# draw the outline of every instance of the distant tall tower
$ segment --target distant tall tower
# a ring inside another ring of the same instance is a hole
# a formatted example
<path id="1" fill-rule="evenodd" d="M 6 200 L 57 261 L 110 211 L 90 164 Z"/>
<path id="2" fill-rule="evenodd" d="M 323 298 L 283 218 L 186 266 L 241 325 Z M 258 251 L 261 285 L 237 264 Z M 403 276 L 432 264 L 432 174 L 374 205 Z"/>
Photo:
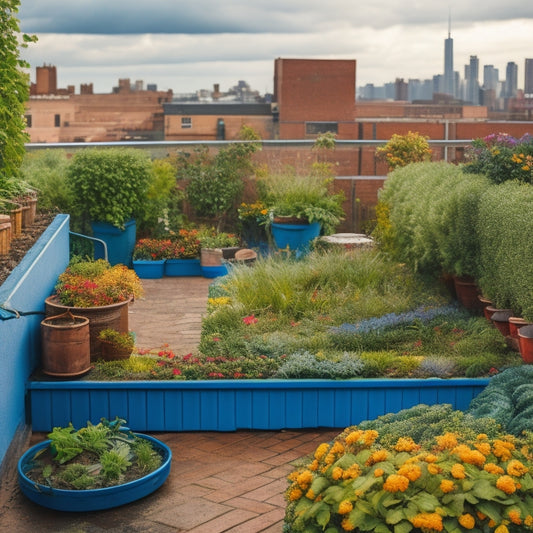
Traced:
<path id="1" fill-rule="evenodd" d="M 533 98 L 533 59 L 531 58 L 527 59 L 526 57 L 525 62 L 525 78 L 524 91 L 525 95 L 529 98 Z"/>
<path id="2" fill-rule="evenodd" d="M 508 62 L 506 68 L 506 74 L 504 94 L 504 98 L 510 98 L 515 97 L 517 93 L 518 75 L 518 65 L 514 62 Z"/>
<path id="3" fill-rule="evenodd" d="M 450 95 L 455 96 L 454 70 L 453 61 L 453 40 L 451 37 L 451 13 L 449 14 L 448 33 L 448 37 L 445 41 L 444 69 L 443 84 L 443 92 Z"/>
<path id="4" fill-rule="evenodd" d="M 474 105 L 479 105 L 479 59 L 475 56 L 470 56 L 470 64 L 465 67 L 466 89 L 466 100 Z"/>

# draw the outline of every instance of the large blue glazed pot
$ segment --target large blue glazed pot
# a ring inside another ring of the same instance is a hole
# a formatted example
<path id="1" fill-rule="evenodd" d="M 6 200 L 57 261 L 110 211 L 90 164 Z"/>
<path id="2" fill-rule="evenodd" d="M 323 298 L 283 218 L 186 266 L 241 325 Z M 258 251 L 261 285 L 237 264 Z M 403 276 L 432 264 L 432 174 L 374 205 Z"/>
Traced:
<path id="1" fill-rule="evenodd" d="M 317 221 L 310 224 L 292 224 L 278 223 L 274 222 L 271 226 L 272 235 L 277 247 L 281 249 L 286 249 L 287 247 L 291 250 L 303 253 L 308 252 L 310 242 L 320 235 L 321 226 Z"/>
<path id="2" fill-rule="evenodd" d="M 123 264 L 131 268 L 132 260 L 132 255 L 136 240 L 136 222 L 133 218 L 125 223 L 125 228 L 121 229 L 108 223 L 95 221 L 91 222 L 91 226 L 94 237 L 103 241 L 106 243 L 108 259 L 110 265 Z M 104 259 L 104 250 L 102 245 L 95 244 L 95 259 Z"/>
<path id="3" fill-rule="evenodd" d="M 142 279 L 161 279 L 164 274 L 166 261 L 164 260 L 133 260 L 132 262 L 134 270 L 138 277 Z"/>
<path id="4" fill-rule="evenodd" d="M 151 436 L 135 433 L 135 435 L 151 442 L 153 447 L 162 455 L 162 463 L 159 468 L 139 479 L 120 485 L 98 489 L 82 490 L 73 490 L 57 489 L 37 483 L 28 478 L 25 473 L 31 469 L 33 460 L 36 454 L 49 446 L 50 440 L 43 441 L 27 450 L 19 460 L 17 468 L 19 485 L 23 494 L 35 503 L 48 508 L 60 511 L 84 512 L 107 509 L 123 505 L 137 500 L 144 497 L 158 489 L 166 480 L 170 472 L 172 453 L 167 445 Z"/>

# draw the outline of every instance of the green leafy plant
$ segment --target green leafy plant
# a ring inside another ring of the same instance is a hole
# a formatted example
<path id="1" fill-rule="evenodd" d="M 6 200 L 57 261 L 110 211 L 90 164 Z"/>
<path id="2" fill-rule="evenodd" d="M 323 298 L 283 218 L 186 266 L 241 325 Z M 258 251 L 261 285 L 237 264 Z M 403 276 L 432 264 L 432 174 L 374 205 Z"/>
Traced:
<path id="1" fill-rule="evenodd" d="M 144 212 L 146 197 L 149 187 L 151 175 L 151 163 L 148 155 L 143 150 L 120 148 L 91 148 L 75 153 L 67 169 L 67 182 L 73 193 L 75 214 L 85 220 L 102 222 L 106 222 L 122 229 L 126 222 Z"/>
<path id="2" fill-rule="evenodd" d="M 132 332 L 122 333 L 115 330 L 111 328 L 104 328 L 99 332 L 98 337 L 100 340 L 105 341 L 120 349 L 128 350 L 132 351 L 134 347 L 135 343 L 135 338 Z"/>
<path id="3" fill-rule="evenodd" d="M 211 231 L 207 231 L 199 234 L 199 239 L 201 248 L 217 249 L 218 248 L 234 247 L 239 245 L 239 238 L 234 234 L 223 232 Z"/>
<path id="4" fill-rule="evenodd" d="M 39 483 L 58 488 L 72 490 L 84 490 L 111 486 L 138 479 L 158 468 L 162 462 L 162 458 L 149 441 L 128 431 L 123 426 L 126 421 L 117 417 L 113 422 L 103 419 L 96 425 L 89 423 L 84 427 L 77 430 L 70 424 L 66 427 L 57 427 L 47 436 L 50 440 L 49 446 L 38 452 L 32 462 L 32 467 L 26 473 L 27 477 Z"/>
<path id="5" fill-rule="evenodd" d="M 17 16 L 20 4 L 20 0 L 5 0 L 0 11 L 0 49 L 2 53 L 2 67 L 0 71 L 0 86 L 2 90 L 2 96 L 0 104 L 0 196 L 8 197 L 13 195 L 13 187 L 17 186 L 20 168 L 25 152 L 25 143 L 29 140 L 24 117 L 26 110 L 25 104 L 29 98 L 29 75 L 24 71 L 30 67 L 29 63 L 20 58 L 20 47 L 27 47 L 29 43 L 37 41 L 36 37 L 20 32 Z"/>

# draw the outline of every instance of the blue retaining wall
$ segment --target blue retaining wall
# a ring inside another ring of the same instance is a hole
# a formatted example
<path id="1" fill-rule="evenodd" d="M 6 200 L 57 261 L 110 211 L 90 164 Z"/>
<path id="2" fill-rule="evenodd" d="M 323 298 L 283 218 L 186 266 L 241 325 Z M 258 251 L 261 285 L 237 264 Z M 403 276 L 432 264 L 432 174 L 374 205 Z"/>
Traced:
<path id="1" fill-rule="evenodd" d="M 35 431 L 49 431 L 57 426 L 66 426 L 71 421 L 75 427 L 85 426 L 88 420 L 96 425 L 102 416 L 111 420 L 118 416 L 127 420 L 127 426 L 136 431 L 233 431 L 239 429 L 270 430 L 325 427 L 342 428 L 391 412 L 395 412 L 421 403 L 428 404 L 449 403 L 456 409 L 465 410 L 473 398 L 486 387 L 489 379 L 375 379 L 335 380 L 273 380 L 162 381 L 100 382 L 83 381 L 41 382 L 35 381 L 30 383 L 32 425 Z"/>
<path id="2" fill-rule="evenodd" d="M 44 301 L 52 292 L 58 276 L 67 266 L 69 259 L 69 215 L 57 215 L 52 223 L 0 287 L 0 464 L 3 459 L 15 434 L 26 422 L 26 387 L 28 378 L 39 362 L 40 346 L 40 323 L 44 316 Z M 20 313 L 19 317 L 9 309 Z"/>

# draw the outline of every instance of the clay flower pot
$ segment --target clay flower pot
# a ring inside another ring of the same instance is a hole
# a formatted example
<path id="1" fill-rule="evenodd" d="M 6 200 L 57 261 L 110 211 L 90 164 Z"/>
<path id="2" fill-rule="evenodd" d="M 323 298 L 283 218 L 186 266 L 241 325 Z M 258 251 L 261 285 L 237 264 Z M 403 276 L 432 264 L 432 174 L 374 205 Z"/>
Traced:
<path id="1" fill-rule="evenodd" d="M 524 362 L 529 364 L 533 364 L 533 324 L 529 324 L 521 327 L 518 331 L 520 353 Z"/>

